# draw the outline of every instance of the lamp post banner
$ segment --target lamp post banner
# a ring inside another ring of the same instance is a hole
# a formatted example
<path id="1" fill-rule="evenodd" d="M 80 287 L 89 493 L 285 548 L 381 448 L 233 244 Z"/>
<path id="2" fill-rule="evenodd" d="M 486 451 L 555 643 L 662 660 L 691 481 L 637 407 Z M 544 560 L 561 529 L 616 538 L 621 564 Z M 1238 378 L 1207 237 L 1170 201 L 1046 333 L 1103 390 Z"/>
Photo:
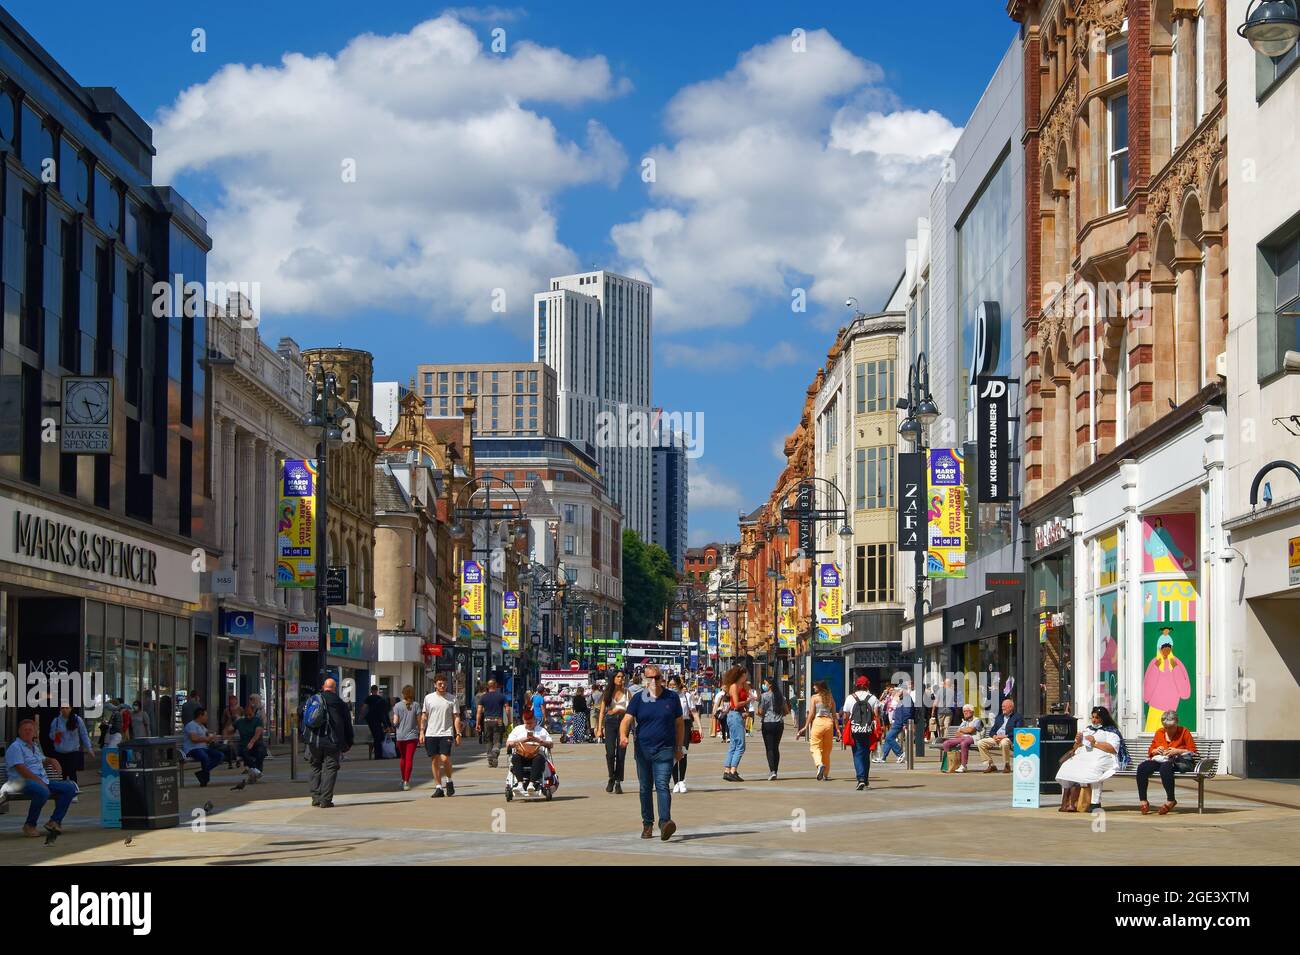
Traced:
<path id="1" fill-rule="evenodd" d="M 520 606 L 517 592 L 511 591 L 506 591 L 503 596 L 502 637 L 503 649 L 517 652 L 520 648 Z"/>
<path id="2" fill-rule="evenodd" d="M 316 587 L 317 509 L 317 466 L 315 460 L 285 459 L 281 461 L 280 491 L 277 512 L 277 542 L 276 587 L 286 589 L 310 589 Z"/>
<path id="3" fill-rule="evenodd" d="M 469 639 L 482 633 L 484 621 L 484 579 L 483 566 L 479 561 L 467 560 L 462 562 L 460 606 L 460 637 Z"/>
<path id="4" fill-rule="evenodd" d="M 797 629 L 795 599 L 793 592 L 788 589 L 782 589 L 780 593 L 780 604 L 778 638 L 778 648 L 789 649 L 796 647 Z"/>
<path id="5" fill-rule="evenodd" d="M 725 657 L 736 656 L 736 650 L 733 631 L 732 631 L 729 618 L 724 615 L 719 622 L 719 644 L 720 654 Z"/>
<path id="6" fill-rule="evenodd" d="M 837 644 L 841 642 L 842 600 L 842 577 L 838 563 L 825 563 L 820 565 L 817 598 L 817 643 Z"/>
<path id="7" fill-rule="evenodd" d="M 930 450 L 929 476 L 929 496 L 927 510 L 929 537 L 927 576 L 933 579 L 962 579 L 966 578 L 965 507 L 963 476 L 964 452 L 958 449 L 939 448 Z"/>
<path id="8" fill-rule="evenodd" d="M 709 656 L 715 656 L 719 655 L 719 647 L 720 643 L 719 630 L 719 621 L 715 618 L 711 616 L 706 622 L 707 642 L 707 651 Z"/>

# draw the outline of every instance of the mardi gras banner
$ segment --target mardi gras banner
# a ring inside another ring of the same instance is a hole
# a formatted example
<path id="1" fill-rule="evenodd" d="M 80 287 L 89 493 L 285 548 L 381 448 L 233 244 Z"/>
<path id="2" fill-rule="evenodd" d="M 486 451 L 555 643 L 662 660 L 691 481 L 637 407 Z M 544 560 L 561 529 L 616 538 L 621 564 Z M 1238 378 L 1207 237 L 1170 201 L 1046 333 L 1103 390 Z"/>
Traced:
<path id="1" fill-rule="evenodd" d="M 502 635 L 503 650 L 518 651 L 520 647 L 520 606 L 517 592 L 506 591 L 503 598 Z"/>
<path id="2" fill-rule="evenodd" d="M 479 636 L 483 633 L 485 600 L 483 564 L 473 560 L 462 561 L 460 605 L 460 619 L 459 636 L 466 638 Z"/>
<path id="3" fill-rule="evenodd" d="M 837 644 L 841 642 L 842 594 L 842 580 L 840 570 L 837 563 L 825 563 L 820 565 L 817 596 L 817 643 Z"/>
<path id="4" fill-rule="evenodd" d="M 780 595 L 780 604 L 778 634 L 778 648 L 791 649 L 796 647 L 797 628 L 794 592 L 788 589 L 782 589 Z"/>
<path id="5" fill-rule="evenodd" d="M 736 649 L 734 635 L 728 617 L 724 616 L 719 620 L 719 651 L 721 656 L 736 656 Z"/>
<path id="6" fill-rule="evenodd" d="M 928 518 L 929 540 L 927 571 L 929 578 L 966 578 L 965 511 L 963 465 L 963 453 L 960 449 L 931 449 L 930 456 Z"/>
<path id="7" fill-rule="evenodd" d="M 277 511 L 277 544 L 276 587 L 288 589 L 308 589 L 316 586 L 316 517 L 317 469 L 315 460 L 286 459 L 281 461 L 281 477 Z"/>

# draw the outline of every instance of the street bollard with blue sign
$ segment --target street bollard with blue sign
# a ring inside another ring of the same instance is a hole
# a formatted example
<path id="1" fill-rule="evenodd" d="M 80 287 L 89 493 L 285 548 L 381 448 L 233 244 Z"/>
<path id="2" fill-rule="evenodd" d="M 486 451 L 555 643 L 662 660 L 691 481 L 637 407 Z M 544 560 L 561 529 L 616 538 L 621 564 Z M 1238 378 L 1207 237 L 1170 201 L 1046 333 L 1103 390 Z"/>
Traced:
<path id="1" fill-rule="evenodd" d="M 1040 759 L 1040 729 L 1036 727 L 1022 727 L 1015 730 L 1013 736 L 1013 779 L 1012 802 L 1013 808 L 1040 808 L 1040 793 L 1039 786 L 1041 770 Z"/>

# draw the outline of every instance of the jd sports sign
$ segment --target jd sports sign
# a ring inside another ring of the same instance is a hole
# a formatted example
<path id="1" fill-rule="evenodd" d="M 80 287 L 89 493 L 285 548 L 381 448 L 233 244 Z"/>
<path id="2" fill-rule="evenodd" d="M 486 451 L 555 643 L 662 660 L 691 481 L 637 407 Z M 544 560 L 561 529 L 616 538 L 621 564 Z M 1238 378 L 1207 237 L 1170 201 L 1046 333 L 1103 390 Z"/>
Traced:
<path id="1" fill-rule="evenodd" d="M 1007 427 L 1008 407 L 1008 378 L 992 376 L 981 379 L 978 385 L 977 407 L 978 421 L 978 501 L 988 503 L 1007 502 L 1012 500 L 1009 478 L 1009 456 Z"/>
<path id="2" fill-rule="evenodd" d="M 899 495 L 897 517 L 898 521 L 897 536 L 899 551 L 912 551 L 925 550 L 926 546 L 923 535 L 928 530 L 925 518 L 925 469 L 922 453 L 898 453 L 898 485 Z"/>

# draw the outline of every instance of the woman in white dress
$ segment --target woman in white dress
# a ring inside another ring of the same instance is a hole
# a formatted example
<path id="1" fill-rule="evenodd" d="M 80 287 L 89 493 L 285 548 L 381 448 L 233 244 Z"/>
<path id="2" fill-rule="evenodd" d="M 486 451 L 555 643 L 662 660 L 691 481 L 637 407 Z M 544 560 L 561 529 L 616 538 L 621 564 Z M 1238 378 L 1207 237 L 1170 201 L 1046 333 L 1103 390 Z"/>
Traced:
<path id="1" fill-rule="evenodd" d="M 1090 723 L 1077 734 L 1073 747 L 1064 756 L 1055 778 L 1062 786 L 1061 812 L 1074 812 L 1081 787 L 1086 786 L 1091 788 L 1089 812 L 1100 808 L 1103 782 L 1117 771 L 1123 746 L 1122 735 L 1106 707 L 1096 707 L 1090 713 Z"/>

